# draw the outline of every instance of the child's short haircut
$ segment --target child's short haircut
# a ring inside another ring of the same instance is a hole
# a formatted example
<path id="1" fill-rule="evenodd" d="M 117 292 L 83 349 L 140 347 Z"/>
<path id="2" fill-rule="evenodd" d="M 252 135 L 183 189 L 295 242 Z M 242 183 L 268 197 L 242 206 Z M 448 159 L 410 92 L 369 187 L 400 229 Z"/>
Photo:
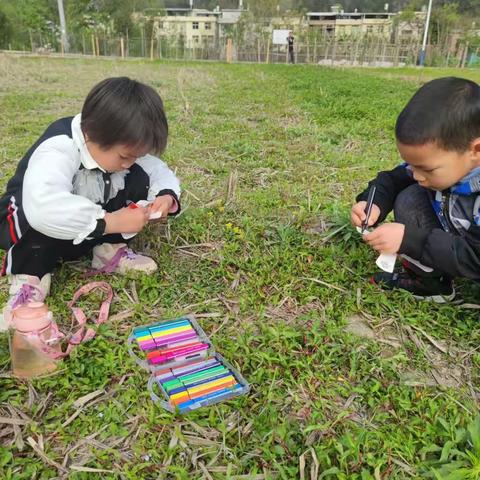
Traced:
<path id="1" fill-rule="evenodd" d="M 166 148 L 168 132 L 168 125 L 161 98 L 151 87 L 126 77 L 105 79 L 94 87 L 88 95 L 83 106 L 81 118 L 81 128 L 90 140 L 98 144 L 104 149 L 120 144 L 136 148 L 147 148 L 149 152 L 160 155 Z"/>
<path id="2" fill-rule="evenodd" d="M 442 149 L 463 152 L 467 150 L 472 140 L 480 136 L 480 88 L 478 84 L 469 80 L 453 77 L 447 77 L 429 81 L 419 89 L 408 103 L 397 119 L 396 126 L 396 137 L 399 142 L 408 145 L 423 145 L 430 142 L 436 142 Z"/>

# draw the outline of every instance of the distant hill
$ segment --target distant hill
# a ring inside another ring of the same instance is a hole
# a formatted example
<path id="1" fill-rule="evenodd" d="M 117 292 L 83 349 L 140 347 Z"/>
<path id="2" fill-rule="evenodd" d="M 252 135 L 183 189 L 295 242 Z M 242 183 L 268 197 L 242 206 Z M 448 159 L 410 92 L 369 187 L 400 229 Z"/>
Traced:
<path id="1" fill-rule="evenodd" d="M 292 0 L 289 3 L 295 8 L 305 8 L 312 11 L 326 11 L 330 10 L 330 5 L 340 3 L 345 11 L 352 11 L 356 8 L 360 11 L 364 12 L 371 11 L 379 12 L 384 10 L 385 3 L 389 3 L 389 12 L 395 12 L 404 9 L 410 4 L 416 3 L 417 9 L 421 9 L 421 5 L 427 6 L 429 0 L 414 0 L 413 2 L 408 0 L 346 0 L 332 1 L 324 0 L 300 0 L 296 1 Z M 475 12 L 480 13 L 480 2 L 477 0 L 460 0 L 453 2 L 450 0 L 435 0 L 434 7 L 437 8 L 445 4 L 457 3 L 461 13 L 468 12 Z"/>
<path id="2" fill-rule="evenodd" d="M 278 5 L 284 10 L 295 10 L 299 11 L 303 10 L 314 11 L 330 11 L 331 5 L 337 4 L 341 4 L 345 11 L 353 11 L 356 9 L 361 12 L 379 12 L 384 11 L 385 4 L 388 3 L 390 12 L 395 12 L 404 9 L 413 2 L 406 0 L 339 0 L 278 0 Z M 194 0 L 194 7 L 201 8 L 214 9 L 217 5 L 223 8 L 236 8 L 239 4 L 238 0 Z M 480 0 L 457 0 L 460 13 L 480 14 Z M 164 0 L 165 7 L 179 7 L 188 8 L 189 4 L 189 0 Z M 269 4 L 275 4 L 274 0 L 244 0 L 244 5 L 251 3 L 264 1 Z M 444 4 L 452 3 L 452 0 L 435 0 L 434 6 L 437 8 Z M 428 0 L 414 0 L 420 10 L 422 5 L 427 5 Z"/>

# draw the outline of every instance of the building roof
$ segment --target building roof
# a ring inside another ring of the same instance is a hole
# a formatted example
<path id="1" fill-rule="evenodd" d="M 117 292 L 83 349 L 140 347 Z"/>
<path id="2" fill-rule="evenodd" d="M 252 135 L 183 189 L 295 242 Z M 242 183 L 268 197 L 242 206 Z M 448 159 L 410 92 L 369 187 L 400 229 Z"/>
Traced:
<path id="1" fill-rule="evenodd" d="M 164 0 L 164 9 L 181 8 L 190 9 L 190 0 Z M 218 4 L 223 11 L 223 5 L 227 8 L 234 9 L 238 7 L 238 0 L 218 0 L 216 4 Z M 193 0 L 193 8 L 195 9 L 208 8 L 213 3 L 206 0 Z"/>
<path id="2" fill-rule="evenodd" d="M 199 9 L 195 8 L 194 9 L 186 8 L 165 8 L 164 10 L 167 14 L 172 13 L 189 13 L 193 14 L 190 16 L 210 16 L 221 15 L 221 11 L 215 11 L 203 9 Z"/>
<path id="3" fill-rule="evenodd" d="M 395 16 L 397 13 L 381 12 L 325 12 L 307 12 L 306 15 L 307 17 L 312 16 L 335 17 L 353 17 L 376 16 Z"/>
<path id="4" fill-rule="evenodd" d="M 190 9 L 190 4 L 189 0 L 164 0 L 164 7 L 167 9 L 173 8 L 184 9 Z"/>

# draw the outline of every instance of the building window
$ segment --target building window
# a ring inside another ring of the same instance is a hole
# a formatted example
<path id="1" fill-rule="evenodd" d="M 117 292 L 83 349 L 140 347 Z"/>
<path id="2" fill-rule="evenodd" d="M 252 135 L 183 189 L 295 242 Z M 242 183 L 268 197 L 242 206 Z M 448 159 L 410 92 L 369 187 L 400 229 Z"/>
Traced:
<path id="1" fill-rule="evenodd" d="M 192 38 L 194 44 L 198 44 L 199 42 L 199 37 L 198 35 L 194 35 Z"/>
<path id="2" fill-rule="evenodd" d="M 199 28 L 199 22 L 193 22 L 192 24 L 192 28 L 196 30 L 200 29 Z"/>
<path id="3" fill-rule="evenodd" d="M 211 22 L 205 22 L 205 30 L 210 30 L 211 28 Z"/>
<path id="4" fill-rule="evenodd" d="M 366 28 L 366 32 L 369 33 L 373 33 L 373 27 L 372 25 L 368 25 Z"/>

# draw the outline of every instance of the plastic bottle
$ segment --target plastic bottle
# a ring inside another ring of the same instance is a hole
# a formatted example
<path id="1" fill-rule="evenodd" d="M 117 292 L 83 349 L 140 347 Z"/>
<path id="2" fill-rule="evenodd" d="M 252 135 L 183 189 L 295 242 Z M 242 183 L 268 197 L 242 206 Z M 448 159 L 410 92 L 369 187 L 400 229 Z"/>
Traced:
<path id="1" fill-rule="evenodd" d="M 57 335 L 58 331 L 53 321 L 52 314 L 44 303 L 38 302 L 33 302 L 15 308 L 12 312 L 11 322 L 10 347 L 13 375 L 20 378 L 30 378 L 54 371 L 57 367 L 57 361 L 54 353 L 61 353 L 61 346 Z"/>

